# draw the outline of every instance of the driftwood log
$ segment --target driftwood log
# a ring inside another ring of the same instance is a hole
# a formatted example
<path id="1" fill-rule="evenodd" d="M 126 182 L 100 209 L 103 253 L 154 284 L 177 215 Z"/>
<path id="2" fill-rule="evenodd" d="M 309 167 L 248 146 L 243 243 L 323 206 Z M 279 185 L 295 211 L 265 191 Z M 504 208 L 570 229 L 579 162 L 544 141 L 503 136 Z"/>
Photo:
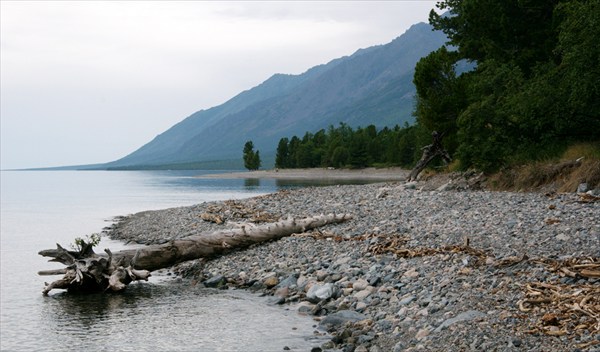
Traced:
<path id="1" fill-rule="evenodd" d="M 422 156 L 409 175 L 407 181 L 413 181 L 417 179 L 417 177 L 425 168 L 435 157 L 440 156 L 445 163 L 450 163 L 452 160 L 449 154 L 443 147 L 441 143 L 442 138 L 444 133 L 440 134 L 435 130 L 432 134 L 433 143 L 422 148 L 423 152 Z"/>
<path id="2" fill-rule="evenodd" d="M 68 251 L 57 243 L 57 248 L 39 251 L 40 255 L 53 258 L 49 260 L 65 264 L 66 268 L 55 270 L 40 271 L 38 275 L 64 275 L 62 278 L 46 285 L 43 291 L 45 295 L 53 289 L 66 289 L 72 292 L 91 292 L 122 291 L 131 281 L 148 280 L 151 271 L 171 266 L 188 260 L 213 257 L 233 249 L 243 248 L 258 243 L 278 239 L 296 233 L 301 233 L 327 224 L 343 222 L 352 218 L 347 214 L 330 214 L 298 219 L 290 219 L 259 226 L 248 224 L 237 228 L 189 236 L 181 239 L 176 239 L 164 244 L 147 246 L 139 249 L 125 250 L 113 253 L 105 248 L 106 254 L 95 254 L 91 245 L 84 243 L 80 251 Z"/>

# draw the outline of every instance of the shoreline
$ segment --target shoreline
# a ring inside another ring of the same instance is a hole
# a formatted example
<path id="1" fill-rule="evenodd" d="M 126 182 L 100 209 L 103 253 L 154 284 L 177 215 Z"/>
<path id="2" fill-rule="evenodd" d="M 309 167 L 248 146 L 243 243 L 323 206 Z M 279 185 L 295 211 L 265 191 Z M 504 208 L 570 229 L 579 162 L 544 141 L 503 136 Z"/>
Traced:
<path id="1" fill-rule="evenodd" d="M 410 172 L 410 170 L 394 167 L 392 168 L 369 168 L 352 170 L 350 169 L 309 168 L 299 169 L 277 169 L 250 171 L 243 171 L 201 175 L 195 177 L 202 178 L 251 179 L 321 179 L 358 180 L 404 181 Z"/>
<path id="2" fill-rule="evenodd" d="M 332 341 L 317 347 L 326 350 L 349 350 L 366 352 L 433 350 L 533 350 L 556 351 L 598 348 L 598 332 L 575 331 L 563 325 L 542 325 L 544 309 L 522 310 L 518 303 L 528 299 L 526 287 L 540 283 L 572 292 L 587 287 L 600 291 L 600 279 L 566 276 L 543 264 L 543 260 L 566 260 L 586 257 L 600 260 L 600 202 L 580 203 L 577 194 L 556 194 L 467 191 L 455 189 L 478 189 L 477 178 L 433 178 L 408 184 L 394 181 L 359 185 L 343 185 L 286 190 L 252 198 L 138 213 L 123 219 L 106 232 L 111 238 L 148 244 L 159 243 L 193 234 L 219 230 L 260 218 L 304 217 L 324 213 L 351 213 L 353 220 L 228 253 L 208 261 L 196 260 L 177 265 L 172 270 L 190 283 L 223 288 L 241 288 L 269 296 L 273 305 L 298 304 L 298 313 L 312 316 L 317 324 L 333 336 Z M 208 212 L 221 215 L 226 221 L 220 225 L 201 220 L 200 215 Z M 567 330 L 569 335 L 548 336 L 543 329 Z M 245 179 L 249 172 L 228 175 Z M 259 171 L 258 176 L 271 177 L 273 173 Z M 578 322 L 587 324 L 585 316 L 580 314 Z M 302 171 L 303 178 L 316 173 Z M 286 172 L 286 177 L 299 177 Z M 538 287 L 538 295 L 546 292 Z M 325 169 L 327 175 L 337 174 Z M 464 247 L 466 237 L 471 243 Z"/>

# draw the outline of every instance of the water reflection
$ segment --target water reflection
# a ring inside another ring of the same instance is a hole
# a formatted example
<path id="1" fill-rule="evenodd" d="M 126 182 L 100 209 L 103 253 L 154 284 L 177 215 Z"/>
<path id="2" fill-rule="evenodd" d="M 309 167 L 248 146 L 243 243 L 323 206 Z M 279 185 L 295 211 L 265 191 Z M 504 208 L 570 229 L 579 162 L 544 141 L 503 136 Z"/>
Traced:
<path id="1" fill-rule="evenodd" d="M 167 283 L 134 283 L 123 292 L 114 294 L 91 294 L 79 295 L 64 292 L 45 297 L 40 314 L 45 323 L 40 330 L 30 332 L 45 337 L 44 341 L 31 342 L 30 348 L 56 350 L 61 348 L 76 349 L 84 348 L 88 351 L 162 350 L 193 351 L 201 350 L 212 351 L 237 351 L 282 350 L 285 345 L 295 350 L 308 350 L 323 343 L 327 337 L 314 336 L 310 318 L 298 316 L 295 310 L 286 311 L 279 307 L 267 306 L 263 299 L 240 291 L 225 291 L 203 288 L 172 280 Z"/>
<path id="2" fill-rule="evenodd" d="M 138 314 L 140 309 L 154 296 L 160 296 L 159 286 L 142 283 L 135 283 L 123 292 L 112 294 L 97 293 L 93 294 L 73 294 L 66 291 L 45 297 L 45 301 L 42 307 L 42 316 L 49 320 L 49 324 L 56 327 L 55 333 L 60 334 L 64 331 L 76 332 L 101 331 L 106 321 L 125 318 L 125 316 Z"/>
<path id="3" fill-rule="evenodd" d="M 244 180 L 244 184 L 245 188 L 250 189 L 258 188 L 260 185 L 260 179 L 256 178 L 247 178 L 245 179 Z"/>

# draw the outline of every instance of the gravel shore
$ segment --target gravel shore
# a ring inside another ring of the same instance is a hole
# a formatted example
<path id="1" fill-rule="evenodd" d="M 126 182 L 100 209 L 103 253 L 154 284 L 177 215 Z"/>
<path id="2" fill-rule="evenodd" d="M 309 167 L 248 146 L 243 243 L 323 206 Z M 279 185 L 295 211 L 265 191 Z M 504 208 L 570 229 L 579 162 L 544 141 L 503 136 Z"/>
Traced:
<path id="1" fill-rule="evenodd" d="M 146 244 L 160 243 L 194 234 L 232 227 L 239 223 L 273 221 L 290 216 L 301 217 L 332 213 L 350 213 L 353 220 L 233 252 L 208 261 L 198 260 L 179 265 L 172 270 L 193 284 L 224 288 L 243 288 L 269 295 L 273 304 L 295 303 L 299 313 L 313 316 L 320 331 L 327 331 L 334 337 L 331 341 L 312 350 L 367 351 L 600 351 L 600 276 L 600 217 L 600 202 L 595 197 L 572 194 L 511 193 L 474 190 L 477 183 L 389 182 L 364 185 L 349 185 L 295 189 L 243 200 L 204 203 L 194 206 L 144 212 L 122 218 L 105 232 L 111 238 Z M 203 214 L 218 215 L 225 223 L 219 224 L 201 219 Z"/>
<path id="2" fill-rule="evenodd" d="M 277 169 L 250 171 L 234 172 L 200 175 L 199 178 L 217 178 L 246 179 L 250 178 L 269 179 L 279 179 L 283 180 L 287 179 L 296 180 L 306 179 L 335 180 L 369 180 L 400 181 L 405 180 L 408 176 L 410 171 L 396 167 L 388 168 L 375 168 L 353 169 L 318 168 L 298 169 Z"/>

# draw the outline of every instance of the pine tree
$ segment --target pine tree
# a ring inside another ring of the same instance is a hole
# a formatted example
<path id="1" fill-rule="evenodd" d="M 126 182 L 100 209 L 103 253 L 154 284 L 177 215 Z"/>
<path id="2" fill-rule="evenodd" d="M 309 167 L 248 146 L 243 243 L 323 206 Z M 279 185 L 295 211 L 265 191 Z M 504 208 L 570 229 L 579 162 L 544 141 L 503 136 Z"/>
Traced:
<path id="1" fill-rule="evenodd" d="M 282 138 L 280 140 L 277 148 L 275 166 L 278 168 L 288 168 L 289 166 L 289 150 L 288 146 L 289 142 L 288 138 Z"/>
<path id="2" fill-rule="evenodd" d="M 244 146 L 243 153 L 244 166 L 249 170 L 257 170 L 260 168 L 261 162 L 260 158 L 259 151 L 254 152 L 254 146 L 252 141 L 247 141 Z"/>

